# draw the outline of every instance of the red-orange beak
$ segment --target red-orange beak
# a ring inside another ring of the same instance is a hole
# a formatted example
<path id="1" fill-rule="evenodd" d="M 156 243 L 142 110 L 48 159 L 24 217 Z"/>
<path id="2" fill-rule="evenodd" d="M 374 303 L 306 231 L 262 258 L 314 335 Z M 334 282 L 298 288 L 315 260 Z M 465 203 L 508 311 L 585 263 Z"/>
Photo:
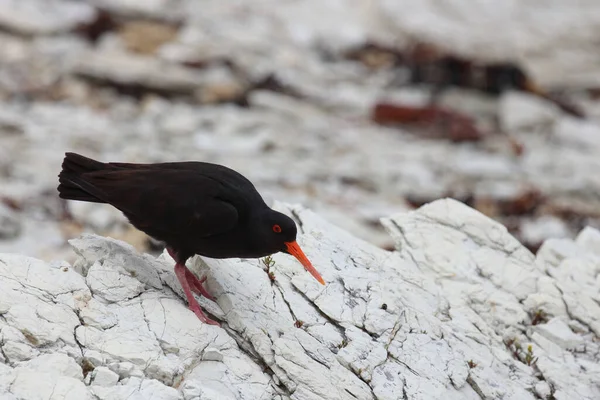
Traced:
<path id="1" fill-rule="evenodd" d="M 311 263 L 305 255 L 300 247 L 295 240 L 292 242 L 284 242 L 287 247 L 287 251 L 296 258 L 313 277 L 319 282 L 325 286 L 325 282 L 317 270 L 313 267 Z"/>

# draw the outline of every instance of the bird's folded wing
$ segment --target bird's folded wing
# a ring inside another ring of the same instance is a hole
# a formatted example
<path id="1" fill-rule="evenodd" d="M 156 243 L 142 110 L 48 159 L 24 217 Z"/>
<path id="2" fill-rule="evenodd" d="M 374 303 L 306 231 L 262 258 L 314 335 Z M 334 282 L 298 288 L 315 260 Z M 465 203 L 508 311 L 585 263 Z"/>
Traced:
<path id="1" fill-rule="evenodd" d="M 78 183 L 83 189 L 121 210 L 137 228 L 154 233 L 158 236 L 167 235 L 179 235 L 188 232 L 197 237 L 207 237 L 231 230 L 238 222 L 238 213 L 236 207 L 222 198 L 223 188 L 219 182 L 197 173 L 179 170 L 107 170 L 83 174 Z"/>

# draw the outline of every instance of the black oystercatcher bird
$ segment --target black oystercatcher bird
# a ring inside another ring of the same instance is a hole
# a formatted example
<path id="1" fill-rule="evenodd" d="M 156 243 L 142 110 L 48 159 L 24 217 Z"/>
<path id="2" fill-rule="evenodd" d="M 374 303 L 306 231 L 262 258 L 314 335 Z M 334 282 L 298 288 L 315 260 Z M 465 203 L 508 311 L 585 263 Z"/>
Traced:
<path id="1" fill-rule="evenodd" d="M 219 325 L 203 313 L 192 292 L 214 299 L 202 285 L 206 277 L 199 279 L 185 267 L 186 260 L 196 254 L 213 258 L 258 258 L 278 252 L 283 252 L 293 255 L 323 285 L 323 278 L 312 265 L 296 242 L 297 229 L 293 219 L 268 207 L 251 182 L 236 171 L 220 165 L 201 162 L 176 162 L 149 164 L 115 163 L 104 163 L 73 153 L 66 153 L 59 176 L 59 196 L 64 199 L 110 204 L 120 210 L 136 228 L 165 243 L 169 253 L 176 261 L 175 272 L 188 300 L 189 307 L 204 323 Z"/>

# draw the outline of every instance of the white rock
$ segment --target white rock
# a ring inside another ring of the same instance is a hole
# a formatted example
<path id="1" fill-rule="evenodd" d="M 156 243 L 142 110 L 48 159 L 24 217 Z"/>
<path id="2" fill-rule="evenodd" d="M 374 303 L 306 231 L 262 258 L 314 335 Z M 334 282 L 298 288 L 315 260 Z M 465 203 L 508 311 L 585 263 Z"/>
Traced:
<path id="1" fill-rule="evenodd" d="M 0 392 L 8 398 L 12 400 L 12 399 L 17 397 L 10 397 L 9 389 L 11 384 L 15 377 L 15 370 L 10 367 L 4 363 L 0 363 Z"/>
<path id="2" fill-rule="evenodd" d="M 353 327 L 349 327 L 345 332 L 346 338 L 344 342 L 340 342 L 339 346 L 341 347 L 337 355 L 337 359 L 345 366 L 353 371 L 367 381 L 371 381 L 373 372 L 374 366 L 380 365 L 386 361 L 388 356 L 385 346 L 379 343 L 366 333 Z"/>
<path id="3" fill-rule="evenodd" d="M 25 360 L 35 353 L 34 349 L 40 347 L 48 349 L 58 348 L 70 355 L 81 353 L 73 335 L 75 327 L 79 325 L 79 320 L 73 308 L 58 300 L 60 298 L 67 303 L 66 299 L 77 301 L 89 295 L 89 290 L 82 277 L 72 270 L 68 270 L 49 268 L 43 261 L 11 254 L 0 254 L 0 308 L 4 309 L 0 323 L 5 340 L 11 340 L 27 345 L 9 345 L 11 355 Z"/>
<path id="4" fill-rule="evenodd" d="M 588 0 L 573 8 L 554 7 L 541 13 L 537 12 L 539 5 L 537 1 L 496 4 L 486 2 L 466 3 L 459 0 L 444 2 L 428 0 L 415 3 L 410 1 L 381 0 L 378 4 L 381 10 L 379 24 L 394 32 L 393 38 L 397 41 L 404 37 L 423 38 L 435 47 L 445 49 L 452 53 L 488 62 L 504 62 L 517 59 L 534 78 L 534 82 L 547 86 L 563 87 L 569 83 L 583 87 L 598 82 L 597 70 L 589 66 L 598 61 L 597 55 L 590 52 L 596 34 L 598 3 L 593 0 Z M 406 13 L 406 7 L 411 7 L 411 13 Z M 521 16 L 515 20 L 514 15 Z M 540 34 L 547 31 L 547 35 Z"/>
<path id="5" fill-rule="evenodd" d="M 191 107 L 181 107 L 168 114 L 160 116 L 160 126 L 163 131 L 170 135 L 183 135 L 190 134 L 195 131 L 200 122 L 200 118 L 197 114 L 195 109 Z"/>
<path id="6" fill-rule="evenodd" d="M 30 361 L 15 368 L 15 377 L 10 388 L 7 392 L 23 399 L 39 399 L 50 398 L 53 396 L 66 399 L 93 399 L 93 397 L 86 388 L 82 381 L 83 377 L 81 367 L 76 363 L 74 359 L 64 354 L 59 353 L 42 355 Z"/>
<path id="7" fill-rule="evenodd" d="M 590 227 L 586 227 L 578 234 L 575 241 L 577 245 L 583 248 L 588 252 L 592 253 L 600 257 L 600 231 L 596 229 Z"/>
<path id="8" fill-rule="evenodd" d="M 162 61 L 153 57 L 106 50 L 102 52 L 91 52 L 81 57 L 78 63 L 74 67 L 74 73 L 97 80 L 106 81 L 119 85 L 137 85 L 142 87 L 178 94 L 193 94 L 195 90 L 201 88 L 204 81 L 202 74 L 192 69 Z"/>
<path id="9" fill-rule="evenodd" d="M 548 303 L 568 302 L 569 297 L 554 288 L 560 287 L 561 282 L 551 278 L 549 282 L 539 285 L 546 278 L 545 271 L 534 266 L 533 256 L 525 250 L 497 224 L 462 205 L 449 200 L 442 200 L 425 206 L 415 212 L 399 216 L 384 222 L 397 241 L 397 248 L 416 263 L 424 274 L 436 276 L 450 305 L 449 314 L 453 319 L 444 325 L 456 333 L 456 327 L 466 335 L 455 341 L 450 341 L 453 350 L 464 347 L 464 361 L 472 360 L 478 365 L 470 371 L 469 385 L 477 392 L 490 397 L 503 396 L 518 398 L 533 398 L 524 388 L 531 384 L 532 378 L 520 362 L 505 353 L 506 346 L 499 340 L 499 347 L 481 347 L 482 341 L 467 344 L 471 339 L 483 334 L 488 335 L 487 344 L 501 339 L 496 336 L 511 332 L 507 337 L 526 341 L 515 328 L 529 317 L 519 300 L 526 296 L 530 298 L 537 293 L 552 298 Z M 545 371 L 552 374 L 562 368 L 565 382 L 570 379 L 577 384 L 565 384 L 558 388 L 571 397 L 589 398 L 594 390 L 589 385 L 598 380 L 589 372 L 584 376 L 566 367 L 562 359 L 544 355 L 546 350 L 534 346 L 534 356 L 544 358 Z M 521 384 L 498 387 L 498 372 L 492 372 L 495 368 L 480 367 L 482 362 L 489 366 L 492 359 L 503 360 L 522 370 L 517 379 Z M 428 359 L 427 352 L 420 348 L 417 360 L 406 364 L 413 368 Z M 570 357 L 570 353 L 549 339 L 549 342 L 564 357 Z M 409 381 L 414 379 L 408 374 L 405 382 L 399 381 L 397 386 L 410 388 Z M 595 319 L 582 310 L 583 321 L 590 321 Z M 405 338 L 402 347 L 404 358 L 409 354 Z M 437 256 L 444 253 L 443 248 L 447 248 L 448 258 Z M 500 265 L 495 262 L 498 257 L 505 260 Z M 458 316 L 458 310 L 465 314 L 463 318 Z M 592 306 L 580 295 L 587 306 Z M 436 353 L 434 358 L 439 359 L 441 354 Z M 443 238 L 440 242 L 431 238 Z M 474 328 L 473 333 L 466 333 Z"/>
<path id="10" fill-rule="evenodd" d="M 500 102 L 500 122 L 504 131 L 510 133 L 533 129 L 546 127 L 554 123 L 558 116 L 558 110 L 553 104 L 538 97 L 520 92 L 508 92 L 502 95 Z"/>
<path id="11" fill-rule="evenodd" d="M 547 239 L 538 250 L 536 256 L 538 263 L 543 269 L 547 266 L 558 267 L 563 260 L 569 257 L 576 257 L 580 252 L 580 246 L 579 246 L 571 240 L 567 239 Z"/>
<path id="12" fill-rule="evenodd" d="M 9 209 L 7 206 L 0 202 L 0 239 L 9 239 L 18 236 L 21 230 L 21 223 L 15 212 Z"/>
<path id="13" fill-rule="evenodd" d="M 0 3 L 0 26 L 7 30 L 16 32 L 27 35 L 48 34 L 53 34 L 61 32 L 66 32 L 74 28 L 78 25 L 90 22 L 96 17 L 96 10 L 89 5 L 84 3 L 59 0 L 51 0 L 44 3 L 34 0 L 2 0 Z"/>
<path id="14" fill-rule="evenodd" d="M 148 17 L 160 19 L 175 19 L 181 17 L 181 0 L 90 0 L 89 2 L 101 8 L 105 8 L 128 17 Z"/>
<path id="15" fill-rule="evenodd" d="M 117 265 L 128 272 L 130 276 L 137 278 L 139 281 L 153 288 L 162 288 L 162 284 L 157 269 L 161 264 L 156 262 L 153 258 L 147 255 L 136 254 L 132 246 L 123 242 L 108 238 L 104 238 L 94 235 L 84 234 L 78 239 L 68 241 L 80 257 L 74 266 L 87 275 L 89 268 L 97 261 L 110 260 L 111 268 Z"/>
<path id="16" fill-rule="evenodd" d="M 538 264 L 542 266 L 550 276 L 556 280 L 556 285 L 562 294 L 570 318 L 584 324 L 596 334 L 600 334 L 600 306 L 596 300 L 598 282 L 596 277 L 600 270 L 599 264 L 600 258 L 596 253 L 591 252 L 577 242 L 562 239 L 562 241 L 547 241 L 538 254 Z M 594 229 L 589 227 L 579 235 L 581 243 L 588 246 L 593 243 L 600 233 Z"/>
<path id="17" fill-rule="evenodd" d="M 125 381 L 114 386 L 109 387 L 97 386 L 93 386 L 89 389 L 96 397 L 102 400 L 144 400 L 148 399 L 157 400 L 179 400 L 183 399 L 176 389 L 163 385 L 156 380 L 152 380 L 136 378 L 130 378 Z"/>
<path id="18" fill-rule="evenodd" d="M 89 363 L 92 367 L 102 365 L 106 363 L 106 357 L 101 353 L 97 351 L 84 348 L 82 351 L 85 361 Z"/>
<path id="19" fill-rule="evenodd" d="M 568 313 L 560 291 L 556 285 L 555 280 L 547 276 L 543 276 L 538 279 L 538 292 L 529 295 L 523 303 L 530 316 L 535 316 L 536 313 L 541 312 L 545 313 L 547 318 L 555 317 L 568 317 Z"/>
<path id="20" fill-rule="evenodd" d="M 106 367 L 96 367 L 92 372 L 92 379 L 91 384 L 98 386 L 110 387 L 116 385 L 119 380 L 119 375 Z"/>
<path id="21" fill-rule="evenodd" d="M 108 329 L 114 327 L 118 321 L 116 316 L 105 304 L 94 298 L 92 298 L 80 309 L 79 316 L 85 325 L 101 329 Z"/>
<path id="22" fill-rule="evenodd" d="M 202 359 L 206 361 L 223 361 L 223 355 L 218 348 L 208 347 L 203 352 Z"/>
<path id="23" fill-rule="evenodd" d="M 23 361 L 30 360 L 40 353 L 32 347 L 29 343 L 25 343 L 4 339 L 4 343 L 2 347 L 3 358 L 9 362 Z"/>
<path id="24" fill-rule="evenodd" d="M 44 372 L 56 374 L 61 376 L 70 377 L 82 381 L 83 379 L 83 373 L 81 367 L 77 364 L 73 358 L 61 353 L 57 353 L 53 354 L 44 354 L 22 365 L 26 368 L 40 372 Z"/>
<path id="25" fill-rule="evenodd" d="M 11 386 L 9 393 L 13 394 L 20 399 L 30 399 L 35 400 L 40 399 L 46 399 L 54 397 L 67 400 L 90 400 L 94 399 L 93 395 L 89 392 L 83 382 L 70 377 L 65 377 L 55 373 L 33 371 L 26 369 L 16 368 L 16 377 Z"/>
<path id="26" fill-rule="evenodd" d="M 135 366 L 131 362 L 125 361 L 126 362 L 122 362 L 109 364 L 109 369 L 114 372 L 118 374 L 121 379 L 126 378 L 136 375 L 132 372 L 134 372 Z"/>
<path id="27" fill-rule="evenodd" d="M 563 144 L 575 146 L 586 152 L 592 152 L 597 151 L 600 147 L 600 126 L 594 122 L 578 119 L 571 117 L 562 117 L 555 126 L 554 134 L 559 140 Z"/>
<path id="28" fill-rule="evenodd" d="M 497 223 L 457 201 L 445 199 L 428 204 L 419 209 L 382 220 L 396 244 L 397 252 L 386 251 L 355 238 L 304 208 L 277 203 L 276 208 L 293 216 L 301 227 L 298 242 L 326 280 L 326 286 L 319 285 L 292 256 L 280 254 L 273 255 L 275 282 L 271 282 L 259 260 L 192 258 L 187 264 L 197 275 L 206 275 L 217 304 L 201 300 L 221 311 L 224 329 L 202 324 L 187 307 L 167 255 L 155 258 L 139 255 L 132 248 L 117 241 L 89 235 L 74 241 L 86 278 L 25 257 L 0 254 L 0 326 L 2 349 L 9 363 L 0 365 L 0 397 L 29 399 L 48 398 L 53 391 L 68 399 L 253 399 L 257 398 L 332 399 L 478 399 L 483 398 L 534 399 L 534 394 L 588 400 L 600 397 L 600 347 L 594 338 L 600 322 L 597 306 L 599 256 L 594 252 L 600 233 L 588 227 L 576 240 L 548 240 L 537 259 Z M 19 344 L 29 361 L 11 360 L 9 343 Z M 110 303 L 105 289 L 98 289 L 100 282 L 109 282 L 121 292 Z M 133 276 L 124 270 L 130 263 L 154 272 Z M 150 276 L 158 277 L 160 285 L 138 286 Z M 548 315 L 532 325 L 536 311 L 544 310 Z M 81 365 L 88 369 L 94 367 L 84 385 Z M 535 369 L 527 364 L 527 357 L 535 361 Z M 78 300 L 64 300 L 66 294 Z"/>
<path id="29" fill-rule="evenodd" d="M 557 344 L 565 350 L 570 350 L 577 349 L 584 342 L 584 338 L 581 335 L 575 334 L 563 320 L 558 318 L 554 318 L 547 322 L 547 323 L 536 326 L 535 330 L 548 339 Z"/>
<path id="30" fill-rule="evenodd" d="M 85 347 L 100 352 L 107 360 L 127 360 L 138 366 L 147 365 L 161 350 L 154 335 L 148 329 L 140 303 L 137 299 L 129 302 L 121 302 L 121 306 L 113 305 L 112 309 L 119 310 L 117 316 L 118 322 L 114 327 L 104 330 L 86 326 L 79 326 L 76 330 L 77 340 Z"/>
<path id="31" fill-rule="evenodd" d="M 474 177 L 480 177 L 484 176 L 489 177 L 493 177 L 499 179 L 509 176 L 515 173 L 515 164 L 508 159 L 504 157 L 483 154 L 463 159 L 456 166 L 457 170 L 467 176 Z"/>
<path id="32" fill-rule="evenodd" d="M 570 231 L 566 223 L 562 220 L 553 216 L 546 215 L 533 219 L 528 219 L 523 221 L 520 227 L 521 229 L 522 240 L 526 243 L 531 244 L 539 244 L 550 238 L 563 238 L 571 236 Z"/>
<path id="33" fill-rule="evenodd" d="M 107 301 L 112 302 L 124 301 L 136 297 L 144 291 L 144 284 L 132 276 L 123 268 L 119 265 L 112 266 L 106 265 L 111 263 L 111 260 L 105 260 L 103 263 L 99 262 L 94 263 L 88 272 L 86 281 L 93 294 L 98 296 Z"/>
<path id="34" fill-rule="evenodd" d="M 535 386 L 535 390 L 539 397 L 545 399 L 543 398 L 548 398 L 552 395 L 552 391 L 549 385 L 546 381 L 539 381 Z"/>

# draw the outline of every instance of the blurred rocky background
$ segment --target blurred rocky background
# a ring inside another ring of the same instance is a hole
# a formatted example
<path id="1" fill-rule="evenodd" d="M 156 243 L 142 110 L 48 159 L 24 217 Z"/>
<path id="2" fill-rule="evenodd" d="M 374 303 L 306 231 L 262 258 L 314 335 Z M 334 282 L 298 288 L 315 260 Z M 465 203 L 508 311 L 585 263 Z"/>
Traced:
<path id="1" fill-rule="evenodd" d="M 65 241 L 87 231 L 126 240 L 145 252 L 159 249 L 146 236 L 129 227 L 122 215 L 109 206 L 59 201 L 56 194 L 57 176 L 65 150 L 108 161 L 147 162 L 197 160 L 226 164 L 250 178 L 269 202 L 276 199 L 305 204 L 338 225 L 386 249 L 393 245 L 379 224 L 379 218 L 443 197 L 456 198 L 505 224 L 513 234 L 534 252 L 546 237 L 572 237 L 586 225 L 600 227 L 600 1 L 559 2 L 527 0 L 505 2 L 448 0 L 282 0 L 225 1 L 219 0 L 0 0 L 0 252 L 15 252 L 49 260 L 75 257 Z"/>

